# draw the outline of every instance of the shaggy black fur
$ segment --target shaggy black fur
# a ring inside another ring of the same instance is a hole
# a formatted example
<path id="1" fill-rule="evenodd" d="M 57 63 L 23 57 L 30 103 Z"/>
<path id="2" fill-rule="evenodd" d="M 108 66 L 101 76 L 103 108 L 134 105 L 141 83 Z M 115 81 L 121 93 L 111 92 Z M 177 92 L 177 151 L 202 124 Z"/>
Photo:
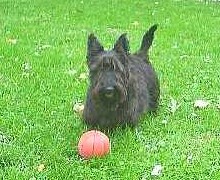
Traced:
<path id="1" fill-rule="evenodd" d="M 84 119 L 87 124 L 92 127 L 98 127 L 104 129 L 113 128 L 119 126 L 123 126 L 127 124 L 132 126 L 137 124 L 140 114 L 146 111 L 156 111 L 158 104 L 160 91 L 158 78 L 149 60 L 148 51 L 154 39 L 154 33 L 157 29 L 157 25 L 154 25 L 144 34 L 140 49 L 136 53 L 132 54 L 129 53 L 129 43 L 126 34 L 122 34 L 116 42 L 112 50 L 106 51 L 93 34 L 89 35 L 88 40 L 88 44 L 87 61 L 89 69 L 90 79 L 90 85 L 88 89 L 86 101 L 83 114 Z"/>

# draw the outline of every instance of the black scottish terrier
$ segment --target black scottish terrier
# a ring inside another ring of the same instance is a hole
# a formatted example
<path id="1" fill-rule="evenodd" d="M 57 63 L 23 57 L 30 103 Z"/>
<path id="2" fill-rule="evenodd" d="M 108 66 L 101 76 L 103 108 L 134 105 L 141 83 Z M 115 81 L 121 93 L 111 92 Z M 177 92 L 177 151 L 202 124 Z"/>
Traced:
<path id="1" fill-rule="evenodd" d="M 89 35 L 88 40 L 88 44 L 87 61 L 89 69 L 90 81 L 90 85 L 88 89 L 86 102 L 85 105 L 83 115 L 86 124 L 92 127 L 98 127 L 102 129 L 110 129 L 119 126 L 129 125 L 133 126 L 137 124 L 140 114 L 146 111 L 156 111 L 158 104 L 160 91 L 158 78 L 149 60 L 148 51 L 154 39 L 154 33 L 157 29 L 157 25 L 154 25 L 144 34 L 140 49 L 136 53 L 132 54 L 129 53 L 129 43 L 126 34 L 122 34 L 116 42 L 112 50 L 106 51 L 93 34 Z"/>

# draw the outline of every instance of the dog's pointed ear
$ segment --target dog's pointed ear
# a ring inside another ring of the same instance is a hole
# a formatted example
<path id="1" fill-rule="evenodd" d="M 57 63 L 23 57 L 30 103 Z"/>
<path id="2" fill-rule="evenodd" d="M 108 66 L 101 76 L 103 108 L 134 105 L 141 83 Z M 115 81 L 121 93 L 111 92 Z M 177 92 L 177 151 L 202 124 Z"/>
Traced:
<path id="1" fill-rule="evenodd" d="M 104 48 L 103 47 L 95 36 L 94 34 L 90 34 L 88 38 L 87 49 L 87 59 L 88 59 L 93 56 L 95 56 L 102 52 L 103 50 L 104 52 Z"/>
<path id="2" fill-rule="evenodd" d="M 127 56 L 129 53 L 129 42 L 126 36 L 126 34 L 122 34 L 116 42 L 114 46 L 113 50 L 119 54 L 120 56 L 120 61 L 121 61 L 123 65 L 127 67 L 128 63 L 128 59 Z"/>
<path id="3" fill-rule="evenodd" d="M 117 52 L 122 52 L 122 51 L 126 53 L 127 54 L 129 54 L 130 47 L 129 46 L 129 42 L 126 36 L 126 33 L 125 33 L 121 35 L 116 42 L 113 49 L 114 50 Z"/>

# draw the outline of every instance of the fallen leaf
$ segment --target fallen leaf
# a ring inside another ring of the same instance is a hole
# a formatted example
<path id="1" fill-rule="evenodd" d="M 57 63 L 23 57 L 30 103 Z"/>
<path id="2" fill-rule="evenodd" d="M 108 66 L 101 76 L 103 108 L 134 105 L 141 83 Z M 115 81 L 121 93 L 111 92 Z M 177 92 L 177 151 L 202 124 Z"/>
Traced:
<path id="1" fill-rule="evenodd" d="M 189 118 L 196 120 L 194 119 L 200 119 L 200 116 L 197 114 L 193 112 L 194 113 L 190 113 L 189 116 Z"/>
<path id="2" fill-rule="evenodd" d="M 168 123 L 167 120 L 164 119 L 164 121 L 163 119 L 161 123 L 166 125 Z"/>
<path id="3" fill-rule="evenodd" d="M 44 164 L 40 164 L 40 166 L 39 164 L 37 168 L 38 172 L 42 172 L 45 168 L 45 165 Z"/>
<path id="4" fill-rule="evenodd" d="M 216 105 L 217 109 L 219 109 L 220 111 L 220 96 L 218 96 L 217 104 Z"/>
<path id="5" fill-rule="evenodd" d="M 36 180 L 36 178 L 34 177 L 32 177 L 28 180 Z"/>
<path id="6" fill-rule="evenodd" d="M 45 44 L 46 45 L 42 45 L 41 48 L 41 49 L 45 49 L 53 47 L 51 45 Z"/>
<path id="7" fill-rule="evenodd" d="M 163 167 L 159 164 L 154 166 L 152 171 L 151 174 L 153 176 L 160 176 L 162 173 Z"/>
<path id="8" fill-rule="evenodd" d="M 175 99 L 171 98 L 171 101 L 169 107 L 170 112 L 175 113 L 180 106 L 178 103 Z"/>
<path id="9" fill-rule="evenodd" d="M 209 102 L 204 100 L 196 100 L 194 103 L 194 107 L 197 108 L 206 108 L 209 104 Z"/>
<path id="10" fill-rule="evenodd" d="M 81 80 L 87 79 L 87 73 L 81 73 L 79 77 L 79 79 L 83 79 Z"/>
<path id="11" fill-rule="evenodd" d="M 8 43 L 13 45 L 17 44 L 17 39 L 11 38 L 10 38 L 6 40 L 7 42 Z"/>
<path id="12" fill-rule="evenodd" d="M 10 141 L 9 137 L 5 135 L 0 132 L 0 144 L 8 144 Z"/>
<path id="13" fill-rule="evenodd" d="M 218 110 L 219 108 L 220 110 L 220 102 L 216 105 Z"/>
<path id="14" fill-rule="evenodd" d="M 66 75 L 67 74 L 71 76 L 73 76 L 78 72 L 74 69 L 68 69 L 70 70 L 66 71 Z"/>
<path id="15" fill-rule="evenodd" d="M 165 125 L 168 123 L 168 118 L 166 116 L 162 121 L 161 123 Z"/>
<path id="16" fill-rule="evenodd" d="M 26 71 L 26 72 L 31 70 L 32 68 L 31 64 L 27 62 L 25 62 L 22 66 L 24 71 Z"/>
<path id="17" fill-rule="evenodd" d="M 82 115 L 83 114 L 84 106 L 82 103 L 76 103 L 75 105 L 74 103 L 73 110 L 80 115 Z"/>
<path id="18" fill-rule="evenodd" d="M 4 133 L 0 131 L 0 144 L 9 144 L 11 142 L 13 138 L 11 136 L 7 135 Z M 0 77 L 1 79 L 1 75 Z"/>
<path id="19" fill-rule="evenodd" d="M 188 163 L 192 163 L 193 159 L 193 155 L 190 153 L 189 155 L 188 153 L 187 162 Z"/>

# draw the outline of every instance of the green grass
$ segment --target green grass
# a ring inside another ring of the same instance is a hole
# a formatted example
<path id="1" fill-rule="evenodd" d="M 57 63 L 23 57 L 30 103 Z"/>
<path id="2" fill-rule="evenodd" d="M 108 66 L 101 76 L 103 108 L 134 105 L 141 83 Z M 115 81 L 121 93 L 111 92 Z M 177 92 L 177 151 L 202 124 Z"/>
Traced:
<path id="1" fill-rule="evenodd" d="M 219 114 L 220 94 L 219 86 L 220 70 L 220 47 L 219 42 L 220 3 L 208 1 L 148 1 L 144 0 L 136 1 L 127 0 L 101 1 L 96 0 L 92 1 L 71 0 L 45 2 L 40 0 L 5 1 L 1 0 L 0 5 L 0 129 L 0 179 L 91 179 L 132 179 L 155 179 L 151 175 L 151 171 L 156 164 L 160 164 L 164 167 L 162 173 L 157 179 L 220 179 L 220 118 Z M 109 134 L 112 145 L 111 153 L 107 157 L 86 161 L 79 158 L 77 151 L 77 143 L 80 136 L 86 129 L 79 115 L 72 112 L 72 105 L 84 101 L 87 87 L 87 79 L 79 78 L 81 73 L 87 72 L 86 59 L 86 43 L 88 34 L 94 31 L 106 47 L 110 48 L 118 36 L 124 32 L 128 33 L 132 51 L 138 48 L 143 34 L 153 23 L 158 23 L 159 27 L 150 54 L 152 61 L 159 75 L 161 83 L 161 103 L 158 115 L 154 117 L 146 115 L 142 118 L 138 127 L 134 129 L 117 130 Z M 209 107 L 202 109 L 195 109 L 193 106 L 196 99 L 202 99 L 210 102 Z M 177 102 L 177 110 L 174 102 L 174 111 L 170 112 L 170 104 L 172 99 Z M 43 163 L 44 168 L 39 169 Z"/>

